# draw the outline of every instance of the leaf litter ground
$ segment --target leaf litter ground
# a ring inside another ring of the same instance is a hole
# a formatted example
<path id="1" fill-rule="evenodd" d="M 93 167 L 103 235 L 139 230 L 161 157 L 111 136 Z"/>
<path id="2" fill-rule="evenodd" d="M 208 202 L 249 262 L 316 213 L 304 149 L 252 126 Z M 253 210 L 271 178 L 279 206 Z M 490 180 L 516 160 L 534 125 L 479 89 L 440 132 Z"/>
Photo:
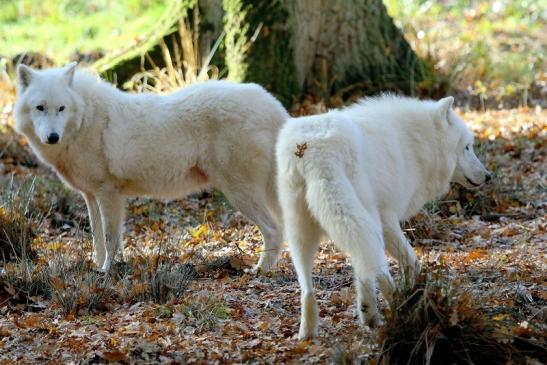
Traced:
<path id="1" fill-rule="evenodd" d="M 57 261 L 83 262 L 72 285 L 50 270 L 49 288 L 64 295 L 78 285 L 92 288 L 77 295 L 72 306 L 64 307 L 61 300 L 38 291 L 25 297 L 15 284 L 3 278 L 0 289 L 0 363 L 254 363 L 316 363 L 354 361 L 378 361 L 383 333 L 358 327 L 354 313 L 354 290 L 350 262 L 329 243 L 323 244 L 315 262 L 314 279 L 321 316 L 320 338 L 300 343 L 296 338 L 300 315 L 299 288 L 289 255 L 285 248 L 277 271 L 264 275 L 253 274 L 248 270 L 257 259 L 262 242 L 258 229 L 239 213 L 233 211 L 220 193 L 208 192 L 174 202 L 133 199 L 128 206 L 125 256 L 129 264 L 123 273 L 111 279 L 99 278 L 100 286 L 80 278 L 93 271 L 90 265 L 91 246 L 84 203 L 80 197 L 62 187 L 51 172 L 37 164 L 24 142 L 10 130 L 12 104 L 6 103 L 0 116 L 0 174 L 5 187 L 11 179 L 20 187 L 36 176 L 31 207 L 43 217 L 32 224 L 36 234 L 33 245 L 38 255 L 36 266 L 50 267 Z M 510 341 L 510 335 L 532 338 L 545 346 L 546 321 L 547 316 L 546 259 L 547 226 L 546 153 L 546 112 L 538 108 L 462 113 L 476 134 L 479 154 L 496 176 L 492 184 L 477 192 L 454 187 L 446 197 L 427 207 L 404 227 L 427 271 L 440 265 L 484 312 L 484 318 L 508 335 L 499 341 Z M 191 268 L 187 281 L 174 295 L 174 281 L 154 291 L 153 273 L 168 264 L 180 275 L 179 268 Z M 526 362 L 538 364 L 545 354 L 529 353 Z M 398 275 L 397 265 L 391 260 L 392 270 Z M 9 264 L 5 264 L 1 271 L 6 274 Z M 450 320 L 458 322 L 457 312 Z"/>

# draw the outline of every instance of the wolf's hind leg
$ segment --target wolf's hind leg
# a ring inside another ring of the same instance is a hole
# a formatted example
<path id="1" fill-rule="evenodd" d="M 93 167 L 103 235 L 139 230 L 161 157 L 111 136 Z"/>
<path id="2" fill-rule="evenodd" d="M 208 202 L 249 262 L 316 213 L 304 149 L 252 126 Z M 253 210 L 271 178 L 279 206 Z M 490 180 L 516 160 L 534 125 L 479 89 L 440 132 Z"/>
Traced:
<path id="1" fill-rule="evenodd" d="M 261 270 L 268 272 L 274 269 L 281 252 L 281 247 L 283 240 L 283 232 L 280 224 L 269 211 L 265 192 L 262 194 L 256 191 L 256 187 L 247 185 L 238 185 L 238 190 L 228 188 L 222 190 L 230 202 L 247 217 L 253 221 L 259 228 L 263 237 L 264 242 L 263 247 L 258 264 L 256 265 L 255 270 Z"/>
<path id="2" fill-rule="evenodd" d="M 384 251 L 381 222 L 378 214 L 365 208 L 358 197 L 352 184 L 343 171 L 335 166 L 327 166 L 317 170 L 318 177 L 307 180 L 308 186 L 306 197 L 311 211 L 323 228 L 334 241 L 336 245 L 349 255 L 355 272 L 357 295 L 357 308 L 361 322 L 373 327 L 382 321 L 377 306 L 376 285 L 379 280 L 383 295 L 389 299 L 393 290 L 393 285 Z"/>
<path id="3" fill-rule="evenodd" d="M 82 193 L 87 206 L 89 218 L 93 240 L 93 247 L 94 251 L 93 258 L 95 263 L 97 267 L 102 268 L 106 257 L 106 253 L 104 232 L 102 226 L 101 215 L 97 201 L 94 195 L 89 193 Z"/>
<path id="4" fill-rule="evenodd" d="M 317 334 L 319 318 L 318 313 L 318 308 L 313 289 L 312 274 L 313 263 L 320 239 L 322 231 L 320 227 L 310 214 L 308 210 L 304 197 L 292 192 L 288 192 L 283 194 L 282 200 L 284 219 L 289 248 L 300 286 L 301 294 L 301 318 L 299 334 L 299 339 L 305 339 L 315 337 Z"/>
<path id="5" fill-rule="evenodd" d="M 390 301 L 394 290 L 393 280 L 389 272 L 387 261 L 382 249 L 383 245 L 380 226 L 362 224 L 368 220 L 363 220 L 358 229 L 354 231 L 355 235 L 351 234 L 345 237 L 345 243 L 340 245 L 350 256 L 355 275 L 355 283 L 357 296 L 356 305 L 360 323 L 365 324 L 372 328 L 376 327 L 382 323 L 381 317 L 378 308 L 376 289 L 378 283 L 381 292 L 385 299 Z M 376 246 L 373 250 L 370 246 Z"/>
<path id="6" fill-rule="evenodd" d="M 261 270 L 265 272 L 272 271 L 275 267 L 280 255 L 283 238 L 283 234 L 281 229 L 278 225 L 274 224 L 271 225 L 266 223 L 262 220 L 256 219 L 255 221 L 259 227 L 263 237 L 264 241 L 259 260 L 255 267 L 255 271 Z"/>
<path id="7" fill-rule="evenodd" d="M 111 190 L 105 191 L 104 190 L 96 194 L 98 204 L 102 219 L 102 225 L 105 237 L 106 255 L 102 268 L 103 271 L 108 272 L 115 259 L 115 255 L 120 251 L 123 259 L 123 252 L 122 229 L 124 214 L 124 197 L 116 192 Z"/>

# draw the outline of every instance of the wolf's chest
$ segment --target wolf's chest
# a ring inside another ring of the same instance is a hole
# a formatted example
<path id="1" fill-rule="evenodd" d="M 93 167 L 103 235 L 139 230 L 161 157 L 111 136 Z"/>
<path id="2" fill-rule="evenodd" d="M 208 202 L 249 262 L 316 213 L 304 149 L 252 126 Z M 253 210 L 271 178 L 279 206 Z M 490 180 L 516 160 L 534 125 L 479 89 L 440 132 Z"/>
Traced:
<path id="1" fill-rule="evenodd" d="M 54 170 L 62 181 L 70 187 L 77 190 L 82 190 L 77 181 L 76 176 L 73 170 L 63 161 L 56 161 L 53 165 Z"/>

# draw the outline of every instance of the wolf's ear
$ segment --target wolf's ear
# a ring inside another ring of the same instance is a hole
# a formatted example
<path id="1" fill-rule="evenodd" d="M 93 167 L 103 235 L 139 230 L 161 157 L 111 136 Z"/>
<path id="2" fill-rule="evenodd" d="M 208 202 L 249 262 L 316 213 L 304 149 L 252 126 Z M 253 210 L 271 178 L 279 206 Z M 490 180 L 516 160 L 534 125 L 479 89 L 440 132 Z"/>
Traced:
<path id="1" fill-rule="evenodd" d="M 17 75 L 18 85 L 21 92 L 25 90 L 30 84 L 35 74 L 35 71 L 30 67 L 23 64 L 19 64 L 17 67 Z"/>
<path id="2" fill-rule="evenodd" d="M 454 101 L 454 99 L 451 95 L 442 99 L 437 102 L 438 110 L 441 120 L 441 121 L 445 121 L 450 124 L 450 120 L 448 117 Z"/>
<path id="3" fill-rule="evenodd" d="M 77 62 L 73 62 L 64 67 L 64 71 L 63 76 L 65 80 L 69 86 L 72 86 L 75 70 L 76 70 Z"/>

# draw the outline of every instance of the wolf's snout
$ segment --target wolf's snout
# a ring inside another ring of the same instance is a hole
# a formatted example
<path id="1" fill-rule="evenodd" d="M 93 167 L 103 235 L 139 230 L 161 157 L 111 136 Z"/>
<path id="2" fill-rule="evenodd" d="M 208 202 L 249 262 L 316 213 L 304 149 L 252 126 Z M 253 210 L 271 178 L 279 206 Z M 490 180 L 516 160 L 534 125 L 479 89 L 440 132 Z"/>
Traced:
<path id="1" fill-rule="evenodd" d="M 47 142 L 50 144 L 56 144 L 59 140 L 60 138 L 58 133 L 50 133 L 47 138 Z"/>
<path id="2" fill-rule="evenodd" d="M 487 173 L 485 177 L 485 182 L 488 182 L 492 180 L 492 176 L 491 173 Z"/>

